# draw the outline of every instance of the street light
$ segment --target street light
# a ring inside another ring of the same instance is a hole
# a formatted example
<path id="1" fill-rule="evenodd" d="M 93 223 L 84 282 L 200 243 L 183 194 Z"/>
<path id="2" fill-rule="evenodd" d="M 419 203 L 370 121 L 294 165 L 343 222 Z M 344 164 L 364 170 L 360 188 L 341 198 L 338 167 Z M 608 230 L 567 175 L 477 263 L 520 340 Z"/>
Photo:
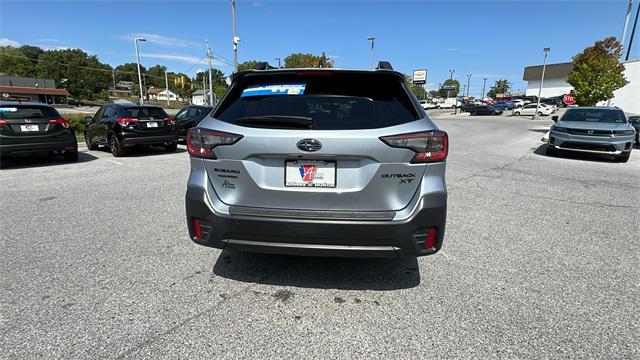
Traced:
<path id="1" fill-rule="evenodd" d="M 278 57 L 273 59 L 276 60 L 278 63 L 278 68 L 281 68 L 281 58 Z"/>
<path id="2" fill-rule="evenodd" d="M 238 48 L 238 43 L 240 42 L 240 38 L 237 36 L 236 27 L 236 5 L 235 0 L 231 0 L 232 10 L 232 26 L 233 38 L 232 38 L 234 54 L 234 72 L 238 72 L 238 56 L 237 52 Z"/>
<path id="3" fill-rule="evenodd" d="M 544 58 L 543 67 L 539 89 L 538 95 L 537 102 L 536 110 L 532 118 L 533 119 L 535 119 L 537 114 L 539 110 L 541 97 L 541 93 L 543 85 L 546 68 L 546 64 L 547 60 L 548 52 L 550 52 L 550 48 L 545 48 L 543 49 L 544 53 Z"/>
<path id="4" fill-rule="evenodd" d="M 140 66 L 140 59 L 139 55 L 138 42 L 143 42 L 147 39 L 139 37 L 136 37 L 134 41 L 135 45 L 137 62 L 137 67 L 139 83 L 140 95 L 140 104 L 143 104 L 144 100 L 143 97 L 143 93 L 142 80 Z"/>
<path id="5" fill-rule="evenodd" d="M 486 87 L 486 83 L 487 79 L 486 77 L 484 78 L 483 79 L 483 89 L 482 91 L 481 100 L 484 100 L 485 91 Z"/>
<path id="6" fill-rule="evenodd" d="M 472 74 L 468 74 L 467 73 L 466 78 L 467 76 L 466 97 L 469 97 L 470 81 L 471 76 L 472 78 Z"/>
<path id="7" fill-rule="evenodd" d="M 369 37 L 367 40 L 371 42 L 370 54 L 371 60 L 371 68 L 373 71 L 374 67 L 374 47 L 375 37 Z"/>

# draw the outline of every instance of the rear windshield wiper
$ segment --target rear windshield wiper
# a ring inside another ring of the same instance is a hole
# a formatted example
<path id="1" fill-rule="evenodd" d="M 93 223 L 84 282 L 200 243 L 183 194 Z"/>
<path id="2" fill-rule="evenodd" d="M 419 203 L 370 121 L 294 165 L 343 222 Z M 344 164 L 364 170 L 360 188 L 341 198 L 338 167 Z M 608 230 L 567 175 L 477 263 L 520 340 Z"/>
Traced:
<path id="1" fill-rule="evenodd" d="M 283 116 L 271 115 L 269 116 L 260 116 L 244 117 L 236 119 L 235 122 L 241 124 L 271 125 L 290 126 L 295 127 L 312 128 L 313 124 L 313 120 L 311 117 L 297 116 Z"/>

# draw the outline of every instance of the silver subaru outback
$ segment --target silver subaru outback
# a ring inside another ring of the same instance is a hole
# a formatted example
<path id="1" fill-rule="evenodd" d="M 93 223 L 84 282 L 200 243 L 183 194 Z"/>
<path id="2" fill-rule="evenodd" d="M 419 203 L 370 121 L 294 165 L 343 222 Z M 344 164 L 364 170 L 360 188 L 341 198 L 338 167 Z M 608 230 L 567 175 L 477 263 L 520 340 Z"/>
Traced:
<path id="1" fill-rule="evenodd" d="M 285 69 L 251 70 L 234 74 L 229 90 L 215 110 L 186 136 L 191 165 L 186 195 L 186 216 L 191 239 L 201 245 L 224 249 L 254 252 L 302 255 L 361 257 L 413 257 L 434 254 L 441 248 L 445 230 L 447 199 L 445 172 L 449 138 L 429 118 L 411 92 L 402 74 L 387 68 L 374 70 L 314 69 Z"/>

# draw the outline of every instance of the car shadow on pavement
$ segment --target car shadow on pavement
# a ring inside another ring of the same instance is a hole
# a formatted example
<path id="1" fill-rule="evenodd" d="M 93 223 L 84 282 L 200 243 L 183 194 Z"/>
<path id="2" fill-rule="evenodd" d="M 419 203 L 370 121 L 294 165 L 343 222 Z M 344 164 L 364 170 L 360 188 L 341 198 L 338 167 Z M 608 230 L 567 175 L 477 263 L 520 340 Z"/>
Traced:
<path id="1" fill-rule="evenodd" d="M 174 152 L 166 152 L 163 147 L 157 146 L 137 146 L 127 150 L 124 156 L 127 157 L 133 157 L 154 156 L 163 155 L 187 152 L 186 147 L 179 146 Z M 96 151 L 100 151 L 106 153 L 111 153 L 110 148 L 105 146 L 102 146 Z"/>
<path id="2" fill-rule="evenodd" d="M 547 144 L 543 144 L 534 150 L 534 154 L 547 157 L 563 158 L 563 159 L 583 161 L 600 162 L 617 162 L 613 156 L 597 154 L 586 153 L 572 152 L 562 151 L 555 155 L 550 156 L 545 154 Z"/>
<path id="3" fill-rule="evenodd" d="M 65 162 L 60 155 L 37 155 L 13 157 L 6 159 L 3 158 L 0 167 L 2 169 L 15 169 L 36 167 L 40 167 L 62 165 L 72 165 L 92 161 L 98 159 L 97 157 L 86 152 L 79 151 L 78 154 L 78 161 L 74 162 Z"/>
<path id="4" fill-rule="evenodd" d="M 546 134 L 548 131 L 549 133 L 549 128 L 545 128 L 547 129 L 527 129 L 532 132 L 536 132 Z"/>
<path id="5" fill-rule="evenodd" d="M 417 258 L 397 259 L 370 259 L 348 258 L 312 257 L 248 253 L 232 251 L 223 251 L 218 258 L 213 268 L 213 273 L 218 276 L 238 281 L 280 286 L 292 286 L 306 288 L 352 290 L 392 290 L 412 288 L 420 285 L 420 275 Z"/>

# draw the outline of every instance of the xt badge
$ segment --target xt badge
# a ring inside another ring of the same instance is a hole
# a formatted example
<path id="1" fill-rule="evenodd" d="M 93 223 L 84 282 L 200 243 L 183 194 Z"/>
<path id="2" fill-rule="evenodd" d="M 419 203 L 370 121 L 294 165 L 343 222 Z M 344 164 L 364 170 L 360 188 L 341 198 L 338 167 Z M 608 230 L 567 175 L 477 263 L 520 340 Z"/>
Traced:
<path id="1" fill-rule="evenodd" d="M 228 189 L 236 189 L 236 185 L 233 183 L 227 180 L 226 180 L 222 183 L 222 187 Z"/>

